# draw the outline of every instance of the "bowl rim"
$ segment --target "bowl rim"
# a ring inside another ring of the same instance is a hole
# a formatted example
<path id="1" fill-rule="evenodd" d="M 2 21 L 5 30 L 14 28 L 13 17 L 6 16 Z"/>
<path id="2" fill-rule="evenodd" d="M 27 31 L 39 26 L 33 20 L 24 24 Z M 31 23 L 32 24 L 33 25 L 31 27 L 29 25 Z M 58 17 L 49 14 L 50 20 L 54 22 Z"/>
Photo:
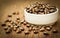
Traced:
<path id="1" fill-rule="evenodd" d="M 25 11 L 25 13 L 33 15 L 51 15 L 59 12 L 57 11 L 60 9 L 56 8 L 57 9 L 54 13 L 44 14 L 38 14 L 28 13 L 25 8 L 24 13 Z"/>

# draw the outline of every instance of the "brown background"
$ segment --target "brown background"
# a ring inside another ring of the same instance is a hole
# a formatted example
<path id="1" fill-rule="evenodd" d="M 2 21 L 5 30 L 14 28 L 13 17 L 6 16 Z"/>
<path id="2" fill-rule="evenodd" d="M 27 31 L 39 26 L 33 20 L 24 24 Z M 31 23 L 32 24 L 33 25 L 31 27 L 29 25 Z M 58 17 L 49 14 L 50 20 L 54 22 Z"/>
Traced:
<path id="1" fill-rule="evenodd" d="M 31 4 L 36 1 L 42 2 L 45 3 L 50 3 L 52 5 L 56 5 L 57 8 L 60 9 L 60 0 L 0 0 L 0 23 L 1 24 L 1 22 L 2 22 L 6 19 L 8 14 L 12 14 L 14 12 L 18 12 L 19 10 L 20 14 L 19 17 L 20 17 L 22 21 L 23 18 L 24 8 L 29 4 Z M 5 33 L 2 27 L 1 26 L 1 25 L 0 24 L 0 34 L 0 38 L 25 38 L 25 37 L 24 33 L 20 34 L 17 34 L 13 32 L 10 34 L 5 34 Z M 58 20 L 56 25 L 55 25 L 54 29 L 58 29 L 59 33 L 55 34 L 53 34 L 50 32 L 49 31 L 50 35 L 46 37 L 47 36 L 45 36 L 40 33 L 39 34 L 40 37 L 39 38 L 56 38 L 60 38 L 60 20 L 59 20 Z M 38 36 L 34 37 L 34 35 L 32 34 L 31 35 L 30 33 L 29 38 L 37 38 L 39 37 Z M 60 19 L 60 15 L 59 18 Z M 60 12 L 60 11 L 59 10 L 59 12 Z M 14 21 L 14 18 L 13 19 Z"/>

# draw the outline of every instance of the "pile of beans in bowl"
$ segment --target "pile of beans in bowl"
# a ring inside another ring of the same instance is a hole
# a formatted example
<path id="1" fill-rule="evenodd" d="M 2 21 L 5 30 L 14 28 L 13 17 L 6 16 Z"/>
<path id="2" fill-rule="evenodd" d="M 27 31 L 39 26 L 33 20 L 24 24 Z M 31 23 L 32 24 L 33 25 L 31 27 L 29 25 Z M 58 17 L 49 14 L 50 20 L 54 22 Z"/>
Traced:
<path id="1" fill-rule="evenodd" d="M 37 2 L 33 3 L 35 4 L 32 4 L 28 7 L 26 7 L 26 11 L 29 13 L 36 14 L 47 14 L 54 13 L 56 11 L 56 7 L 54 6 L 48 5 L 50 4 L 45 4 Z"/>

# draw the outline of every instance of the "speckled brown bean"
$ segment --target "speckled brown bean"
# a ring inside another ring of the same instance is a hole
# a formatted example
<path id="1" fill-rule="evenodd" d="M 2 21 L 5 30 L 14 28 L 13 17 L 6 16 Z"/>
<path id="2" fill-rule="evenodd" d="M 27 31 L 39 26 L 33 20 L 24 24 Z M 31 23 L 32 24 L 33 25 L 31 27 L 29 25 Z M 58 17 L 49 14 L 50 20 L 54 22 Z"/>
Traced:
<path id="1" fill-rule="evenodd" d="M 45 35 L 49 35 L 49 33 L 47 32 L 42 33 Z"/>
<path id="2" fill-rule="evenodd" d="M 4 23 L 0 26 L 6 26 L 6 24 Z"/>
<path id="3" fill-rule="evenodd" d="M 31 25 L 32 29 L 34 26 L 32 23 Z"/>
<path id="4" fill-rule="evenodd" d="M 23 32 L 19 29 L 17 29 L 16 33 L 20 33 Z"/>
<path id="5" fill-rule="evenodd" d="M 43 4 L 42 3 L 42 7 L 45 8 L 45 5 Z"/>
<path id="6" fill-rule="evenodd" d="M 20 24 L 22 24 L 26 21 L 24 20 L 22 20 L 21 19 Z"/>
<path id="7" fill-rule="evenodd" d="M 29 31 L 24 31 L 25 35 L 29 34 Z"/>
<path id="8" fill-rule="evenodd" d="M 33 27 L 32 29 L 33 31 L 36 30 L 36 27 Z"/>
<path id="9" fill-rule="evenodd" d="M 12 20 L 7 19 L 6 21 L 5 19 L 5 24 L 7 22 L 11 22 Z"/>
<path id="10" fill-rule="evenodd" d="M 48 31 L 50 31 L 52 29 L 49 27 L 44 28 Z"/>
<path id="11" fill-rule="evenodd" d="M 55 9 L 51 9 L 50 8 L 49 13 L 55 12 Z"/>
<path id="12" fill-rule="evenodd" d="M 8 17 L 12 17 L 12 15 L 8 15 Z"/>
<path id="13" fill-rule="evenodd" d="M 9 26 L 12 28 L 13 28 L 13 25 Z"/>
<path id="14" fill-rule="evenodd" d="M 6 34 L 10 33 L 10 30 L 8 30 L 7 29 Z"/>
<path id="15" fill-rule="evenodd" d="M 45 7 L 48 8 L 49 8 L 50 5 L 49 4 L 45 4 Z"/>
<path id="16" fill-rule="evenodd" d="M 35 35 L 36 34 L 39 32 L 36 30 L 33 31 Z"/>
<path id="17" fill-rule="evenodd" d="M 25 25 L 28 23 L 26 21 L 22 23 Z"/>
<path id="18" fill-rule="evenodd" d="M 36 4 L 32 4 L 32 7 L 35 8 L 38 6 Z"/>
<path id="19" fill-rule="evenodd" d="M 25 7 L 26 10 L 29 10 L 31 8 Z"/>
<path id="20" fill-rule="evenodd" d="M 20 22 L 20 24 L 23 24 L 23 22 Z"/>
<path id="21" fill-rule="evenodd" d="M 30 27 L 29 26 L 28 31 L 32 31 L 32 27 Z"/>
<path id="22" fill-rule="evenodd" d="M 40 12 L 44 12 L 44 8 L 40 8 Z"/>
<path id="23" fill-rule="evenodd" d="M 8 23 L 8 25 L 6 26 L 11 27 L 12 24 Z"/>
<path id="24" fill-rule="evenodd" d="M 16 15 L 16 12 L 11 13 L 14 15 Z"/>
<path id="25" fill-rule="evenodd" d="M 20 20 L 20 17 L 15 18 L 18 20 Z"/>
<path id="26" fill-rule="evenodd" d="M 36 12 L 40 11 L 36 6 L 35 11 Z"/>
<path id="27" fill-rule="evenodd" d="M 19 24 L 20 22 L 20 20 L 16 20 L 16 24 Z"/>
<path id="28" fill-rule="evenodd" d="M 23 31 L 24 31 L 24 28 L 23 27 L 19 27 L 20 30 Z"/>
<path id="29" fill-rule="evenodd" d="M 44 14 L 49 14 L 49 10 L 46 8 L 45 7 Z"/>
<path id="30" fill-rule="evenodd" d="M 27 10 L 28 13 L 30 13 L 30 10 Z"/>
<path id="31" fill-rule="evenodd" d="M 45 30 L 43 26 L 40 30 L 40 32 L 46 31 Z"/>
<path id="32" fill-rule="evenodd" d="M 35 13 L 35 9 L 33 8 L 32 8 L 32 13 L 36 14 Z"/>
<path id="33" fill-rule="evenodd" d="M 49 6 L 48 8 L 50 13 L 51 13 L 56 11 L 56 7 L 54 6 Z"/>
<path id="34" fill-rule="evenodd" d="M 9 27 L 6 31 L 6 34 L 11 33 L 12 29 L 10 28 Z"/>
<path id="35" fill-rule="evenodd" d="M 30 26 L 30 24 L 25 25 L 29 28 Z"/>
<path id="36" fill-rule="evenodd" d="M 14 27 L 13 30 L 16 31 L 18 29 Z"/>
<path id="37" fill-rule="evenodd" d="M 51 32 L 56 33 L 57 33 L 59 32 L 55 29 Z"/>
<path id="38" fill-rule="evenodd" d="M 19 26 L 15 25 L 14 28 L 17 28 Z"/>
<path id="39" fill-rule="evenodd" d="M 4 30 L 7 30 L 8 28 L 9 27 L 4 27 Z"/>
<path id="40" fill-rule="evenodd" d="M 29 13 L 33 13 L 32 9 L 31 11 L 30 9 Z"/>

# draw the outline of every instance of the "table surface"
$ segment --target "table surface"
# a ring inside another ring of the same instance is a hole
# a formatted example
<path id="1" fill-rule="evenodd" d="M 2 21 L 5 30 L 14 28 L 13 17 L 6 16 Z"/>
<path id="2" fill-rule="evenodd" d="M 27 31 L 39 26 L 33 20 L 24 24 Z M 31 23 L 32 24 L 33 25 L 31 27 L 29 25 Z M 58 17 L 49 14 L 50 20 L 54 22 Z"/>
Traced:
<path id="1" fill-rule="evenodd" d="M 49 35 L 48 36 L 44 36 L 42 32 L 41 32 L 38 34 L 34 34 L 31 32 L 28 36 L 29 37 L 26 37 L 25 33 L 24 35 L 24 32 L 23 32 L 19 34 L 17 34 L 13 31 L 12 33 L 8 34 L 7 35 L 3 29 L 3 27 L 1 27 L 1 23 L 5 21 L 3 20 L 9 19 L 7 16 L 8 15 L 13 13 L 14 12 L 19 12 L 21 14 L 14 16 L 12 16 L 14 17 L 10 19 L 14 20 L 15 20 L 16 17 L 20 17 L 21 19 L 19 20 L 23 20 L 24 18 L 24 8 L 30 4 L 31 4 L 36 1 L 37 1 L 45 3 L 50 3 L 52 5 L 56 5 L 56 8 L 57 6 L 60 10 L 60 0 L 55 1 L 57 0 L 0 0 L 0 38 L 55 38 L 60 38 L 60 19 L 59 21 L 60 17 L 60 15 L 58 21 L 57 22 L 54 26 L 52 30 L 55 29 L 59 30 L 58 31 L 58 33 L 57 34 L 53 34 L 50 30 L 49 33 Z M 60 12 L 60 11 L 59 10 L 59 12 Z"/>

